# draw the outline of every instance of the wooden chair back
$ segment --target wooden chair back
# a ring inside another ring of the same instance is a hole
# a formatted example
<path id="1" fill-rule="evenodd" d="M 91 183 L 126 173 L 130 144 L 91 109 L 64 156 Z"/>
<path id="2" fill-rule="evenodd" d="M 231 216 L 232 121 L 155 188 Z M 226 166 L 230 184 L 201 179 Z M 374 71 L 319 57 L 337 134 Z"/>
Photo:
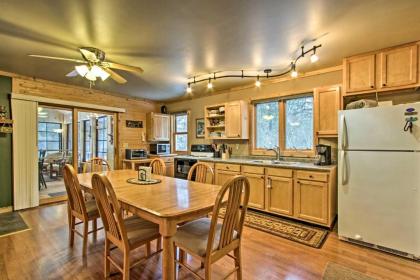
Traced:
<path id="1" fill-rule="evenodd" d="M 213 168 L 209 165 L 207 163 L 199 162 L 198 162 L 191 167 L 189 171 L 187 179 L 190 181 L 192 181 L 194 175 L 195 175 L 194 180 L 196 182 L 204 183 L 212 183 L 214 174 Z M 211 181 L 209 182 L 207 181 L 208 174 L 211 174 Z"/>
<path id="2" fill-rule="evenodd" d="M 84 198 L 82 192 L 76 173 L 72 165 L 66 164 L 63 169 L 64 182 L 68 198 L 68 204 L 72 212 L 80 217 L 87 218 L 86 207 L 84 202 Z"/>
<path id="3" fill-rule="evenodd" d="M 121 249 L 128 248 L 128 240 L 121 209 L 120 205 L 117 199 L 111 183 L 105 175 L 101 174 L 94 174 L 92 177 L 92 185 L 95 197 L 97 202 L 98 208 L 104 227 L 106 233 L 106 237 L 112 241 L 116 245 Z"/>
<path id="4" fill-rule="evenodd" d="M 162 159 L 158 158 L 156 158 L 151 161 L 149 166 L 152 168 L 152 171 L 151 171 L 153 174 L 160 175 L 164 176 L 166 173 L 166 167 L 165 163 Z"/>
<path id="5" fill-rule="evenodd" d="M 95 157 L 91 159 L 84 163 L 82 172 L 84 173 L 91 172 L 95 172 L 110 171 L 110 166 L 108 162 L 101 158 Z"/>
<path id="6" fill-rule="evenodd" d="M 241 238 L 242 231 L 248 204 L 250 191 L 250 185 L 248 179 L 242 175 L 237 175 L 225 183 L 222 187 L 217 197 L 213 211 L 207 247 L 206 256 L 211 256 L 213 249 L 213 244 L 215 240 L 216 228 L 218 221 L 221 208 L 225 207 L 226 211 L 222 224 L 222 227 L 220 232 L 218 248 L 216 251 L 221 250 L 229 245 L 233 240 L 235 230 L 237 234 L 236 239 Z M 224 198 L 227 194 L 227 199 L 224 203 Z"/>

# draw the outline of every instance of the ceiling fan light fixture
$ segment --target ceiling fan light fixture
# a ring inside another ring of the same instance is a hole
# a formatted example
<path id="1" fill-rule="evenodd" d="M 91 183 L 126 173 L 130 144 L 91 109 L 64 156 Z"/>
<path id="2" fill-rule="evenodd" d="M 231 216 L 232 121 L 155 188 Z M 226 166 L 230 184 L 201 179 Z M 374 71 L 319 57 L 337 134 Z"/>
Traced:
<path id="1" fill-rule="evenodd" d="M 93 65 L 90 71 L 95 77 L 100 77 L 102 81 L 105 81 L 110 75 L 110 74 L 100 67 L 96 65 Z"/>
<path id="2" fill-rule="evenodd" d="M 96 81 L 97 78 L 95 74 L 91 69 L 90 71 L 88 71 L 86 75 L 84 77 L 90 81 Z"/>
<path id="3" fill-rule="evenodd" d="M 89 71 L 89 69 L 87 65 L 79 65 L 75 66 L 75 69 L 78 74 L 83 77 L 87 76 L 86 75 Z"/>

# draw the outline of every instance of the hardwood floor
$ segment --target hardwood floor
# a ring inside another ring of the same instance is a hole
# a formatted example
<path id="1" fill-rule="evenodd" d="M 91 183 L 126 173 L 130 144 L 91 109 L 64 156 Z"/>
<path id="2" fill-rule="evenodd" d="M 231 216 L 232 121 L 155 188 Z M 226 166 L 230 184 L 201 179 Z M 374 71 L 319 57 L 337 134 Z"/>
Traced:
<path id="1" fill-rule="evenodd" d="M 335 262 L 361 272 L 378 279 L 420 279 L 420 263 L 351 244 L 338 240 L 336 233 L 331 233 L 321 249 L 315 249 L 265 233 L 245 227 L 242 247 L 243 257 L 243 273 L 244 279 L 287 279 L 291 280 L 306 279 L 321 279 L 324 270 L 328 262 Z M 21 212 L 23 218 L 32 230 L 13 235 L 0 238 L 0 280 L 17 279 L 103 279 L 103 231 L 99 234 L 95 242 L 90 236 L 87 259 L 83 260 L 82 255 L 82 239 L 76 236 L 74 248 L 68 248 L 67 205 L 63 203 L 45 206 Z M 159 255 L 132 270 L 132 279 L 160 279 L 161 275 L 160 267 L 161 263 Z M 213 279 L 219 279 L 232 268 L 232 259 L 226 258 L 221 260 L 213 266 Z M 182 270 L 179 275 L 180 279 L 193 279 L 191 275 Z M 142 256 L 145 251 L 140 248 L 136 256 Z M 197 262 L 193 260 L 192 265 L 199 266 Z M 119 279 L 119 275 L 112 278 Z"/>

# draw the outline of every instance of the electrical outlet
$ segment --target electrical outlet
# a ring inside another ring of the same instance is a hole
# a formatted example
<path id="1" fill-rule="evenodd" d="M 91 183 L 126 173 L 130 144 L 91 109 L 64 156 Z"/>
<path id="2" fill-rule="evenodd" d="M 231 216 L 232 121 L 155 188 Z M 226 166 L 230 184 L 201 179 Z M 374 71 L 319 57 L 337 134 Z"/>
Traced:
<path id="1" fill-rule="evenodd" d="M 239 144 L 236 144 L 236 150 L 239 150 Z"/>
<path id="2" fill-rule="evenodd" d="M 123 146 L 126 150 L 129 146 L 129 144 L 127 143 L 123 143 Z"/>

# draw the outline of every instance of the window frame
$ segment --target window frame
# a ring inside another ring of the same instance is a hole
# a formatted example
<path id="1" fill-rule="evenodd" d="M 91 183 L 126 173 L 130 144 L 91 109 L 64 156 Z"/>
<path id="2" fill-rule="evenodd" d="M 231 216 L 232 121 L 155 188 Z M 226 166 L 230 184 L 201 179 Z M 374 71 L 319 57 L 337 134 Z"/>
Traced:
<path id="1" fill-rule="evenodd" d="M 108 129 L 107 128 L 107 116 L 101 116 L 96 119 L 97 124 L 96 127 L 96 152 L 95 150 L 96 157 L 99 157 L 103 159 L 107 160 L 108 148 L 107 150 L 108 140 L 108 136 L 106 133 Z M 101 131 L 105 131 L 105 138 L 99 138 L 99 132 Z M 100 143 L 100 142 L 104 142 L 104 144 L 105 150 L 103 150 L 99 151 Z M 105 127 L 99 128 L 99 123 L 104 120 Z M 100 156 L 100 154 L 104 155 L 105 156 Z"/>
<path id="2" fill-rule="evenodd" d="M 292 95 L 282 98 L 268 99 L 255 101 L 252 107 L 252 134 L 251 155 L 271 156 L 275 156 L 275 152 L 264 149 L 258 148 L 256 146 L 256 136 L 257 138 L 256 129 L 256 105 L 258 104 L 276 101 L 279 102 L 279 141 L 278 145 L 280 148 L 280 152 L 281 156 L 290 157 L 315 157 L 315 147 L 317 144 L 317 139 L 315 130 L 315 100 L 313 92 L 308 92 L 302 94 Z M 292 149 L 285 150 L 285 143 L 286 139 L 285 135 L 286 131 L 286 115 L 285 106 L 286 100 L 308 97 L 314 97 L 313 102 L 313 136 L 313 142 L 312 149 L 301 149 L 291 150 Z"/>
<path id="3" fill-rule="evenodd" d="M 189 150 L 189 137 L 188 132 L 190 125 L 190 116 L 189 111 L 183 111 L 181 112 L 177 112 L 172 114 L 173 121 L 172 124 L 172 138 L 173 142 L 172 149 L 173 151 L 182 154 L 187 154 Z M 186 132 L 177 132 L 176 129 L 176 117 L 181 115 L 185 115 L 187 118 L 187 127 Z M 176 147 L 176 136 L 178 135 L 186 135 L 187 137 L 187 145 L 186 150 L 177 150 Z"/>
<path id="4" fill-rule="evenodd" d="M 63 129 L 62 124 L 63 123 L 53 122 L 48 122 L 38 121 L 37 126 L 37 137 L 38 137 L 37 142 L 38 150 L 40 150 L 39 147 L 39 143 L 44 141 L 45 145 L 45 150 L 47 155 L 49 151 L 54 153 L 57 152 L 61 152 L 63 149 L 63 141 L 62 137 L 63 133 L 61 132 L 57 133 L 59 138 L 58 137 L 58 141 L 55 141 L 48 140 L 48 133 L 55 132 L 53 131 L 48 130 L 48 124 L 54 124 L 59 125 L 59 129 Z M 56 143 L 58 142 L 59 146 L 58 150 L 49 150 L 48 147 L 48 143 Z M 45 134 L 45 140 L 39 140 L 39 134 L 40 132 Z M 40 130 L 39 128 L 39 124 L 45 124 L 45 130 Z"/>

